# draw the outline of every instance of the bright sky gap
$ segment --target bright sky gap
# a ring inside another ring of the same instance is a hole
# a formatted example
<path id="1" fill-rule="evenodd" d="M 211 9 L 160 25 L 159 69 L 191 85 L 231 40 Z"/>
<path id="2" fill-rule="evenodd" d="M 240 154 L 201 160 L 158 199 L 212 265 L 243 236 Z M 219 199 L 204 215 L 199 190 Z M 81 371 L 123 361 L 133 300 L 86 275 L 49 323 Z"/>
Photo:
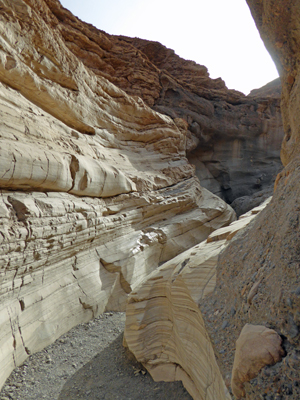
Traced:
<path id="1" fill-rule="evenodd" d="M 82 20 L 89 23 L 110 34 L 120 35 L 158 41 L 167 47 L 173 49 L 180 57 L 192 60 L 207 67 L 211 77 L 215 78 L 222 77 L 229 89 L 235 89 L 247 94 L 254 88 L 258 88 L 278 77 L 278 73 L 273 62 L 260 37 L 245 0 L 186 0 L 182 2 L 171 0 L 153 0 L 149 2 L 141 0 L 60 0 L 62 5 Z"/>

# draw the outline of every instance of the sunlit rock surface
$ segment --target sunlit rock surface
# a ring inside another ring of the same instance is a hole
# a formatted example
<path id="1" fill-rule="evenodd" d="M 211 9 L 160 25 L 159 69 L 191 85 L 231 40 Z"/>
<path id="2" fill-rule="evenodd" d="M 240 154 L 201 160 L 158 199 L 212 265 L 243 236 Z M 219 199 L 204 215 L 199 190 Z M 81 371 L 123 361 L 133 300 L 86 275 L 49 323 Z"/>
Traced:
<path id="1" fill-rule="evenodd" d="M 229 224 L 235 217 L 233 210 L 222 201 L 201 186 L 185 156 L 186 148 L 186 126 L 182 120 L 175 120 L 151 110 L 141 99 L 131 97 L 104 78 L 97 75 L 67 48 L 58 19 L 48 6 L 61 7 L 57 1 L 27 0 L 0 0 L 0 7 L 0 239 L 0 386 L 14 367 L 22 363 L 28 355 L 43 348 L 76 324 L 88 320 L 106 310 L 124 310 L 127 298 L 133 287 L 161 264 L 205 239 L 214 230 Z"/>
<path id="2" fill-rule="evenodd" d="M 136 287 L 130 295 L 126 311 L 125 343 L 135 356 L 147 369 L 155 380 L 163 380 L 168 381 L 181 380 L 194 399 L 220 400 L 231 398 L 225 385 L 215 358 L 214 350 L 199 307 L 214 290 L 216 285 L 216 266 L 220 252 L 230 243 L 232 239 L 241 229 L 245 228 L 268 203 L 270 198 L 264 204 L 250 212 L 228 226 L 215 231 L 204 241 L 167 262 L 158 269 L 150 274 L 141 284 Z"/>
<path id="3" fill-rule="evenodd" d="M 281 86 L 279 79 L 258 90 L 252 91 L 249 96 L 234 90 L 229 90 L 221 78 L 211 79 L 206 67 L 181 58 L 160 43 L 141 39 L 110 35 L 98 30 L 94 27 L 75 18 L 70 12 L 59 5 L 57 1 L 45 0 L 51 10 L 57 18 L 55 22 L 69 50 L 98 76 L 104 77 L 131 95 L 140 97 L 148 105 L 154 109 L 175 119 L 180 118 L 184 119 L 187 131 L 186 149 L 189 161 L 196 166 L 196 174 L 204 187 L 231 203 L 237 198 L 244 196 L 250 196 L 267 188 L 273 183 L 277 174 L 282 167 L 279 156 L 283 133 L 280 108 Z M 255 206 L 242 208 L 242 213 Z"/>
<path id="4" fill-rule="evenodd" d="M 273 330 L 260 325 L 256 325 L 246 324 L 242 330 L 236 344 L 236 348 L 231 383 L 232 390 L 236 398 L 239 399 L 245 397 L 244 383 L 250 381 L 258 375 L 262 368 L 268 365 L 272 365 L 280 361 L 285 353 L 281 346 L 282 340 L 280 336 Z"/>

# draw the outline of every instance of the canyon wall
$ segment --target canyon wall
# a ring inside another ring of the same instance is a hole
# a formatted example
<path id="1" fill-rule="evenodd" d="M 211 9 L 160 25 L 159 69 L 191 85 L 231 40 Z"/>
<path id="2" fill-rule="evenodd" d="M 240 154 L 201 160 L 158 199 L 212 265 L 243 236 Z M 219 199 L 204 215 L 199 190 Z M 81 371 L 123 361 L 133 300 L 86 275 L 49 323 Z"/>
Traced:
<path id="1" fill-rule="evenodd" d="M 214 255 L 212 248 L 206 260 L 205 246 L 211 246 L 210 237 L 205 245 L 201 244 L 168 262 L 136 289 L 128 303 L 126 332 L 128 344 L 155 377 L 155 367 L 165 373 L 166 379 L 181 378 L 190 389 L 194 398 L 225 398 L 220 385 L 212 394 L 206 390 L 218 384 L 208 372 L 216 371 L 213 357 L 209 357 L 208 369 L 203 368 L 200 380 L 196 374 L 201 370 L 200 357 L 194 357 L 193 348 L 197 354 L 203 343 L 202 355 L 206 357 L 208 336 L 211 341 L 217 363 L 227 387 L 235 399 L 246 398 L 250 400 L 299 399 L 300 393 L 299 371 L 300 367 L 299 344 L 300 326 L 299 229 L 299 92 L 299 79 L 300 1 L 247 0 L 260 33 L 280 72 L 282 85 L 282 98 L 281 105 L 285 135 L 280 156 L 285 167 L 276 179 L 274 196 L 266 208 L 247 226 L 236 234 L 222 251 Z M 150 340 L 147 330 L 152 332 L 156 340 L 150 343 L 144 352 L 139 340 Z M 168 328 L 174 328 L 168 337 L 158 330 L 158 320 Z M 277 344 L 267 350 L 268 358 L 264 353 L 268 345 L 267 335 L 275 337 Z M 240 360 L 240 345 L 244 341 L 243 356 Z M 186 355 L 191 351 L 191 362 L 186 362 Z M 247 370 L 249 359 L 255 368 Z M 222 241 L 222 232 L 214 234 Z M 200 282 L 204 282 L 195 289 L 194 282 Z M 257 332 L 260 340 L 255 342 Z M 213 270 L 217 275 L 208 275 Z"/>
<path id="2" fill-rule="evenodd" d="M 79 20 L 55 1 L 47 0 L 47 4 L 57 19 L 58 23 L 57 27 L 61 33 L 66 45 L 76 57 L 97 75 L 106 78 L 132 96 L 138 96 L 153 109 L 169 116 L 173 119 L 182 118 L 185 122 L 187 133 L 186 149 L 189 161 L 196 166 L 196 174 L 201 181 L 201 185 L 216 194 L 230 204 L 237 198 L 253 195 L 270 187 L 281 167 L 279 154 L 283 135 L 280 107 L 281 86 L 279 79 L 259 91 L 254 91 L 248 96 L 234 90 L 229 90 L 222 79 L 211 79 L 205 66 L 181 58 L 172 51 L 159 43 L 135 38 L 109 35 Z M 245 205 L 240 212 L 245 211 Z"/>
<path id="3" fill-rule="evenodd" d="M 231 398 L 228 390 L 225 385 L 217 363 L 210 337 L 206 329 L 206 324 L 199 308 L 201 304 L 206 304 L 208 296 L 212 294 L 216 285 L 216 267 L 219 255 L 229 244 L 238 233 L 246 227 L 267 204 L 270 198 L 264 204 L 250 212 L 228 226 L 215 231 L 204 241 L 165 263 L 150 274 L 141 284 L 136 287 L 130 295 L 126 310 L 125 343 L 152 376 L 154 380 L 161 380 L 170 381 L 181 380 L 194 399 L 217 400 L 227 400 Z M 215 316 L 223 311 L 216 309 Z"/>
<path id="4" fill-rule="evenodd" d="M 235 219 L 234 211 L 220 199 L 202 187 L 186 157 L 186 126 L 182 120 L 169 118 L 152 110 L 138 97 L 132 98 L 105 78 L 96 74 L 70 51 L 63 36 L 60 21 L 49 7 L 61 9 L 59 2 L 36 0 L 0 0 L 0 7 L 0 218 L 0 386 L 14 367 L 22 363 L 30 354 L 43 348 L 76 324 L 90 319 L 106 310 L 124 310 L 127 298 L 133 287 L 159 265 L 205 239 L 211 232 Z"/>
<path id="5" fill-rule="evenodd" d="M 204 369 L 207 363 L 213 368 L 202 383 L 200 366 L 195 375 L 176 367 L 169 376 L 183 379 L 196 399 L 199 393 L 193 389 L 196 382 L 211 396 L 230 397 L 225 387 L 227 360 L 223 366 L 222 358 L 213 354 L 217 339 L 203 330 L 204 320 L 210 330 L 209 321 L 202 317 L 198 307 L 202 302 L 196 286 L 200 251 L 208 236 L 213 243 L 208 248 L 223 247 L 224 232 L 218 231 L 214 240 L 212 233 L 235 220 L 235 213 L 220 197 L 229 202 L 267 188 L 280 168 L 279 149 L 283 134 L 279 106 L 280 92 L 277 81 L 247 96 L 227 88 L 221 79 L 211 80 L 206 68 L 180 58 L 160 44 L 122 37 L 110 36 L 79 20 L 61 6 L 57 0 L 0 0 L 0 278 L 0 387 L 15 366 L 21 364 L 30 354 L 43 348 L 76 324 L 86 321 L 107 310 L 125 310 L 128 298 L 130 304 L 146 277 L 162 265 L 178 287 L 191 313 L 198 321 L 190 343 L 197 342 L 197 329 L 202 330 L 206 357 L 200 363 Z M 285 199 L 284 190 L 292 190 L 297 167 L 285 170 L 278 181 L 275 213 L 263 214 L 257 221 L 268 226 L 284 206 Z M 210 281 L 205 292 L 206 315 L 210 315 L 209 307 L 224 301 L 225 297 L 214 269 L 209 272 Z M 293 286 L 290 298 L 292 337 L 296 331 L 298 315 L 293 307 L 298 291 Z M 190 250 L 191 264 L 172 275 L 174 263 L 185 264 L 186 250 L 200 245 L 200 250 Z M 193 271 L 188 285 L 180 278 L 181 271 Z M 279 219 L 291 236 L 289 219 L 283 214 Z M 237 257 L 233 238 L 227 248 Z M 205 186 L 221 196 L 215 195 L 201 186 L 197 175 Z M 259 235 L 263 245 L 264 235 L 255 230 L 252 238 Z M 180 344 L 180 326 L 174 343 Z M 232 285 L 236 276 L 228 272 L 228 276 Z M 133 339 L 127 342 L 134 352 Z M 214 292 L 215 284 L 220 293 L 220 297 Z M 179 303 L 179 311 L 187 315 Z M 280 235 L 276 247 L 280 250 Z"/>
<path id="6" fill-rule="evenodd" d="M 245 383 L 245 394 L 247 399 L 254 400 L 259 398 L 272 399 L 298 399 L 300 395 L 299 369 L 300 365 L 300 351 L 299 344 L 300 328 L 299 227 L 299 130 L 300 80 L 299 75 L 300 1 L 246 0 L 248 4 L 261 35 L 280 72 L 282 84 L 282 100 L 281 105 L 285 134 L 282 146 L 281 156 L 285 169 L 277 176 L 274 195 L 270 204 L 257 218 L 251 227 L 235 238 L 221 255 L 218 263 L 216 288 L 202 308 L 203 315 L 215 348 L 215 352 L 224 377 L 230 377 L 236 341 L 244 324 L 263 325 L 276 331 L 282 337 L 285 356 L 282 361 L 271 367 L 265 367 L 255 379 Z M 218 315 L 214 314 L 216 309 L 223 312 Z M 223 328 L 226 320 L 226 328 Z"/>

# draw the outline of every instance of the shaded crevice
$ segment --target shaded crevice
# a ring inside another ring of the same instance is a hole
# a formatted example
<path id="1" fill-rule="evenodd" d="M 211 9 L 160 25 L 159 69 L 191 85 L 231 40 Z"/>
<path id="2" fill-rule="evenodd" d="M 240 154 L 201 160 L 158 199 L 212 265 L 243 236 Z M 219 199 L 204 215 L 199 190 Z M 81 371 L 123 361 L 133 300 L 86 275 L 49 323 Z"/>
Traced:
<path id="1" fill-rule="evenodd" d="M 72 183 L 73 181 L 71 188 L 67 191 L 70 192 L 74 189 L 76 177 L 76 174 L 79 170 L 79 160 L 73 155 L 71 155 L 70 172 L 72 180 Z"/>
<path id="2" fill-rule="evenodd" d="M 20 299 L 19 302 L 21 310 L 22 311 L 26 310 L 25 309 L 25 303 L 23 299 Z"/>
<path id="3" fill-rule="evenodd" d="M 85 310 L 90 310 L 92 313 L 92 318 L 94 318 L 96 313 L 97 313 L 98 307 L 98 305 L 96 305 L 96 309 L 94 312 L 94 307 L 91 305 L 85 302 L 80 298 L 79 297 L 79 302 Z"/>
<path id="4" fill-rule="evenodd" d="M 120 285 L 124 292 L 127 294 L 131 293 L 132 290 L 131 287 L 130 283 L 126 280 L 122 272 L 121 267 L 111 263 L 106 263 L 100 256 L 97 249 L 96 248 L 96 252 L 99 258 L 100 267 L 102 266 L 108 273 L 112 273 L 113 274 L 118 273 L 119 275 L 119 279 Z"/>
<path id="5" fill-rule="evenodd" d="M 29 348 L 25 346 L 24 338 L 23 337 L 21 327 L 19 326 L 18 328 L 20 335 L 23 346 L 25 351 L 27 355 L 30 355 L 31 353 L 29 349 L 27 349 Z"/>

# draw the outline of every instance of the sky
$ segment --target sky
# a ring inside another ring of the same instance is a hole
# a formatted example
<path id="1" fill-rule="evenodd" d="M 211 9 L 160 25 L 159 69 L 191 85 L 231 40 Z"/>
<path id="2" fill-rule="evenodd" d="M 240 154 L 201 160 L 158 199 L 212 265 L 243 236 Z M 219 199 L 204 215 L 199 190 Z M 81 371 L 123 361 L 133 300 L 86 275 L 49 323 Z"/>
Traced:
<path id="1" fill-rule="evenodd" d="M 180 57 L 194 61 L 207 67 L 211 77 L 216 78 L 221 77 L 225 82 L 228 88 L 235 89 L 247 94 L 253 89 L 258 88 L 278 77 L 278 73 L 273 62 L 260 37 L 245 0 L 148 0 L 60 0 L 61 4 L 82 20 L 89 23 L 110 34 L 120 35 L 158 41 L 167 47 L 173 49 Z"/>

